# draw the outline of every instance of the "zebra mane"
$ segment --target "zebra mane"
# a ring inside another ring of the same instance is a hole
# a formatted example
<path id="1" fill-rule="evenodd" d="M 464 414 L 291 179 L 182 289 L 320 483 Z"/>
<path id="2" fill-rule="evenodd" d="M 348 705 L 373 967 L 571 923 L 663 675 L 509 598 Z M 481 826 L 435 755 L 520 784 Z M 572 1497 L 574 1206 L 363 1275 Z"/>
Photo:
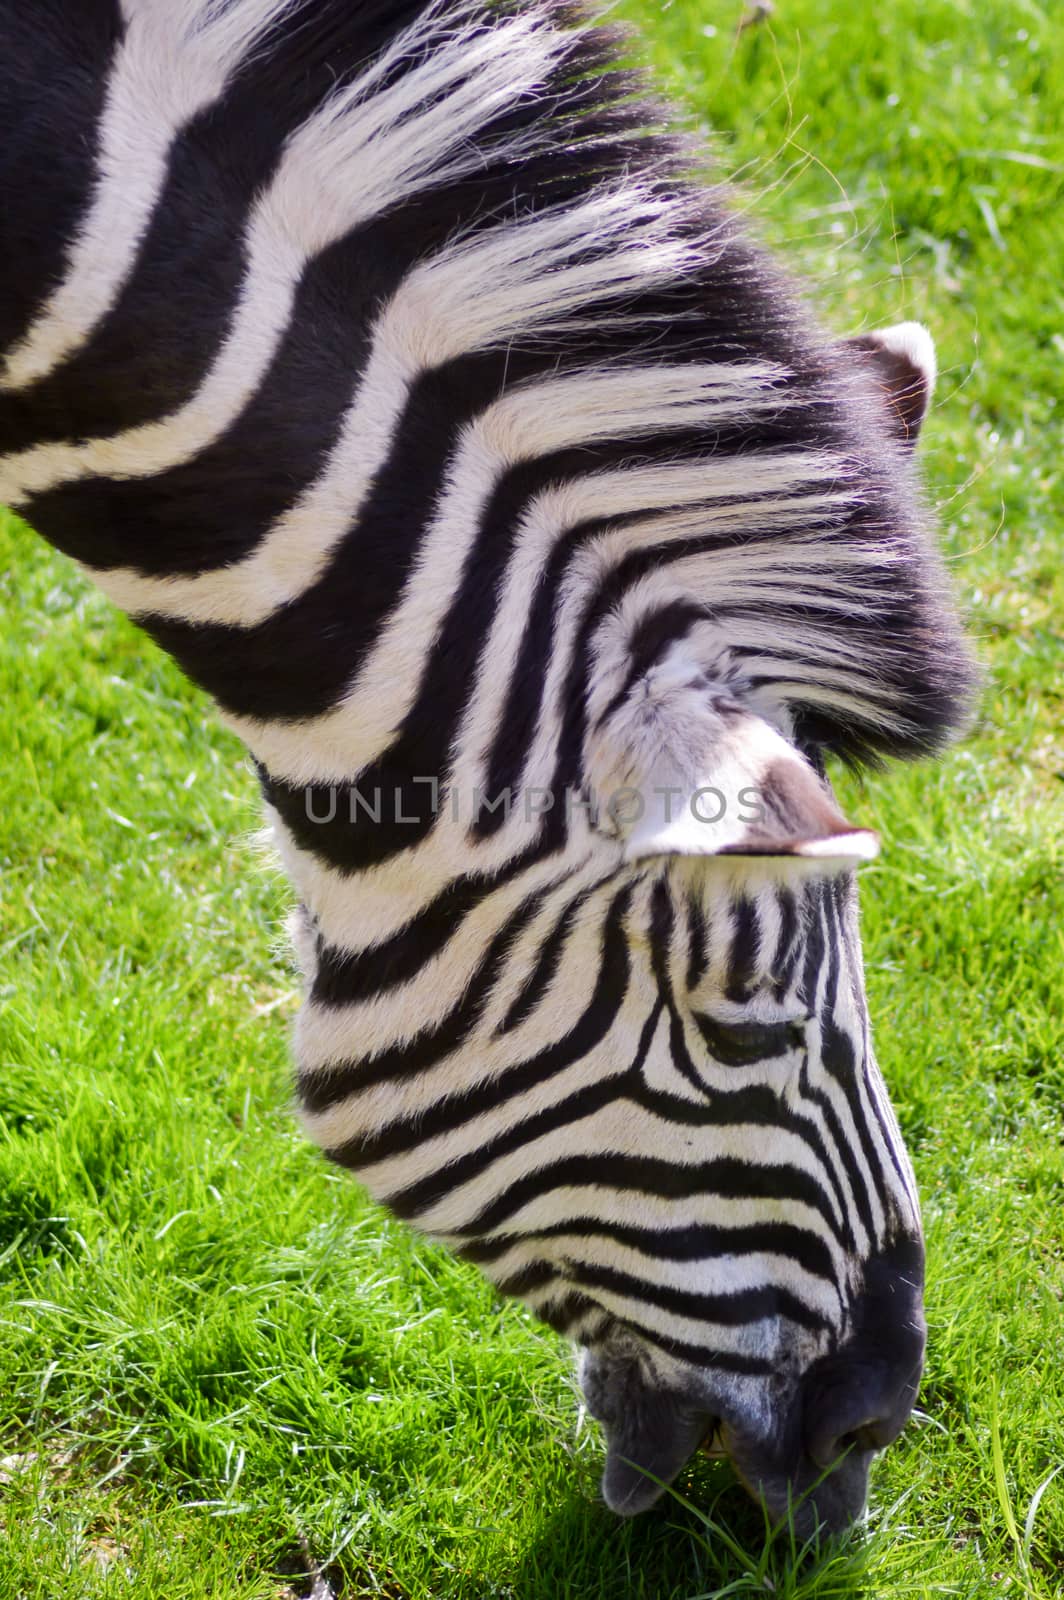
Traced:
<path id="1" fill-rule="evenodd" d="M 117 228 L 141 192 L 122 168 L 130 150 L 119 89 L 104 112 L 101 175 L 63 286 L 0 368 L 0 426 L 18 440 L 21 391 L 35 396 L 34 444 L 0 460 L 0 499 L 21 507 L 52 541 L 79 554 L 112 595 L 194 672 L 269 761 L 269 719 L 324 717 L 343 685 L 292 665 L 324 626 L 310 598 L 372 496 L 376 507 L 360 528 L 360 560 L 368 637 L 405 581 L 389 632 L 443 628 L 442 606 L 419 579 L 442 561 L 468 576 L 463 601 L 482 615 L 509 562 L 514 618 L 542 593 L 561 545 L 597 584 L 595 695 L 609 698 L 652 653 L 661 617 L 671 617 L 704 667 L 805 744 L 860 761 L 933 749 L 963 722 L 973 678 L 907 459 L 856 353 L 818 331 L 698 169 L 698 158 L 630 65 L 626 34 L 566 0 L 122 0 L 125 21 L 151 29 L 150 93 L 166 138 L 254 79 L 258 118 L 275 121 L 277 150 L 247 215 L 247 283 L 200 391 L 165 423 L 113 429 L 168 380 L 175 352 L 152 353 L 130 393 L 131 325 L 110 369 L 106 341 L 89 337 L 132 273 L 151 218 Z M 155 511 L 159 564 L 129 568 L 120 500 L 130 482 L 172 478 Z M 49 432 L 46 390 L 92 343 L 92 390 L 113 408 L 107 429 L 70 422 L 66 395 Z M 309 264 L 355 236 L 364 259 L 316 280 L 314 315 L 290 316 Z M 110 478 L 99 534 L 86 551 L 64 529 L 85 526 L 94 476 Z M 428 438 L 448 424 L 448 450 L 408 445 L 399 483 L 390 454 L 401 423 Z M 287 332 L 296 375 L 332 364 L 327 381 L 266 384 Z M 247 527 L 212 509 L 221 480 L 241 483 Z M 292 778 L 330 776 L 329 727 Z M 528 734 L 532 707 L 499 707 L 515 748 Z M 273 626 L 253 671 L 232 638 Z M 566 735 L 575 747 L 585 737 L 590 685 L 573 683 L 582 711 Z M 238 422 L 256 401 L 254 450 L 237 457 Z M 292 504 L 292 450 L 313 466 Z M 384 631 L 376 641 L 383 682 L 396 681 Z"/>
<path id="2" fill-rule="evenodd" d="M 570 0 L 439 0 L 420 11 L 332 101 L 337 139 L 366 98 L 398 132 L 398 165 L 416 165 L 425 143 L 433 145 L 432 188 L 407 199 L 397 179 L 395 223 L 437 235 L 382 315 L 413 370 L 479 357 L 488 405 L 462 436 L 512 470 L 539 461 L 523 514 L 524 526 L 594 530 L 589 559 L 615 541 L 614 554 L 602 557 L 602 588 L 611 605 L 595 641 L 595 673 L 587 686 L 588 719 L 650 658 L 662 614 L 677 620 L 696 661 L 805 743 L 855 761 L 921 754 L 941 743 L 965 721 L 973 677 L 909 461 L 854 353 L 819 330 L 729 212 L 727 193 L 703 180 L 699 150 L 670 129 L 670 116 L 631 65 L 628 33 Z M 463 187 L 477 195 L 440 242 L 434 204 L 449 213 Z"/>

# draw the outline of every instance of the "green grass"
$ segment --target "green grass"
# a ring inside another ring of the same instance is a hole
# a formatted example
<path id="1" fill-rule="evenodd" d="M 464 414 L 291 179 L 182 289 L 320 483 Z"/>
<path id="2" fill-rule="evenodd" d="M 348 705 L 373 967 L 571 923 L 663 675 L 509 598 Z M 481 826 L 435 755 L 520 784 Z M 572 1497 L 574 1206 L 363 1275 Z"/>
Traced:
<path id="1" fill-rule="evenodd" d="M 685 1499 L 625 1526 L 595 1501 L 601 1447 L 578 1419 L 566 1350 L 478 1279 L 385 1218 L 306 1147 L 289 1116 L 286 1032 L 296 985 L 278 934 L 286 893 L 254 853 L 255 789 L 240 752 L 170 665 L 21 526 L 3 522 L 0 1058 L 0 1600 L 121 1596 L 144 1600 L 264 1600 L 309 1593 L 312 1560 L 347 1600 L 745 1596 L 1059 1595 L 1064 1563 L 1064 1402 L 1064 580 L 1060 438 L 1064 365 L 1064 14 L 1046 0 L 779 0 L 772 22 L 734 35 L 740 6 L 720 0 L 627 3 L 691 120 L 712 128 L 723 169 L 740 174 L 753 223 L 797 265 L 839 332 L 917 315 L 939 340 L 943 379 L 922 452 L 948 558 L 989 673 L 979 728 L 941 764 L 843 783 L 851 812 L 883 833 L 883 858 L 863 875 L 867 964 L 879 1051 L 920 1174 L 929 1239 L 930 1360 L 917 1421 L 876 1469 L 870 1534 L 796 1560 L 778 1541 L 766 1553 L 762 1521 L 723 1467 L 700 1462 L 680 1479 Z"/>

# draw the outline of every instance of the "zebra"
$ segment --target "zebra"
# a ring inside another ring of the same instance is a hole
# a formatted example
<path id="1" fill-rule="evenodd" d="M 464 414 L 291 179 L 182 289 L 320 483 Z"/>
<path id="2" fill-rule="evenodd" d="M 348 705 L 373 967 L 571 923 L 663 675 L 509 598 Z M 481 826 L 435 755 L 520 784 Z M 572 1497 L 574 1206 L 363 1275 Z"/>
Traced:
<path id="1" fill-rule="evenodd" d="M 931 336 L 912 322 L 845 340 L 822 332 L 632 65 L 629 37 L 576 0 L 38 0 L 0 0 L 0 88 L 8 119 L 0 160 L 0 497 L 79 566 L 207 691 L 250 752 L 297 903 L 293 933 L 306 991 L 294 1033 L 299 1111 L 310 1138 L 394 1213 L 469 1261 L 577 1347 L 583 1400 L 605 1434 L 604 1501 L 622 1516 L 650 1507 L 699 1447 L 725 1455 L 774 1518 L 839 1530 L 862 1514 L 873 1455 L 898 1436 L 915 1402 L 925 1346 L 923 1244 L 914 1175 L 869 1042 L 854 874 L 877 840 L 841 815 L 824 766 L 928 754 L 964 727 L 976 681 L 915 479 L 912 451 L 936 378 Z"/>

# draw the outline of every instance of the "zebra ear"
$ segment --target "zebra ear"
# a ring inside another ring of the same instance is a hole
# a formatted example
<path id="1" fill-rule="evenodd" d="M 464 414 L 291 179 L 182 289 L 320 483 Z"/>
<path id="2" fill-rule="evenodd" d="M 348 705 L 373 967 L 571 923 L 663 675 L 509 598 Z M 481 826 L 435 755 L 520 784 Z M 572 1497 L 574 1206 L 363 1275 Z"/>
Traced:
<path id="1" fill-rule="evenodd" d="M 876 857 L 878 838 L 869 830 L 857 829 L 843 817 L 827 787 L 801 755 L 766 724 L 744 728 L 746 749 L 719 751 L 694 787 L 683 790 L 651 782 L 652 801 L 626 837 L 626 859 L 665 855 L 783 858 L 831 872 Z"/>
<path id="2" fill-rule="evenodd" d="M 645 679 L 638 692 L 601 724 L 592 754 L 592 776 L 602 825 L 622 837 L 626 861 L 660 856 L 776 858 L 828 872 L 873 858 L 879 850 L 875 834 L 851 825 L 841 814 L 830 791 L 799 751 L 763 718 L 744 707 L 726 691 L 707 688 L 704 682 L 669 686 L 655 695 L 651 679 Z"/>
<path id="3" fill-rule="evenodd" d="M 927 329 L 917 322 L 904 322 L 892 327 L 855 336 L 843 342 L 848 348 L 860 354 L 869 374 L 886 398 L 896 434 L 908 445 L 915 444 L 933 393 L 937 370 L 934 343 Z"/>

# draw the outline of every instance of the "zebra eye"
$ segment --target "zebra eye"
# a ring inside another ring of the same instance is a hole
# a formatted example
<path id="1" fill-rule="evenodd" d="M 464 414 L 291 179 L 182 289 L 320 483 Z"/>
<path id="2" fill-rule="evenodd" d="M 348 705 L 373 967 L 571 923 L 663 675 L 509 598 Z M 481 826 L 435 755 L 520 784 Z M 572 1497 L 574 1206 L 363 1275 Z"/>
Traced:
<path id="1" fill-rule="evenodd" d="M 695 1021 L 712 1056 L 723 1065 L 745 1065 L 781 1056 L 791 1051 L 804 1048 L 805 1032 L 802 1022 L 788 1021 L 776 1023 L 746 1022 L 722 1022 L 703 1013 L 695 1015 Z"/>

